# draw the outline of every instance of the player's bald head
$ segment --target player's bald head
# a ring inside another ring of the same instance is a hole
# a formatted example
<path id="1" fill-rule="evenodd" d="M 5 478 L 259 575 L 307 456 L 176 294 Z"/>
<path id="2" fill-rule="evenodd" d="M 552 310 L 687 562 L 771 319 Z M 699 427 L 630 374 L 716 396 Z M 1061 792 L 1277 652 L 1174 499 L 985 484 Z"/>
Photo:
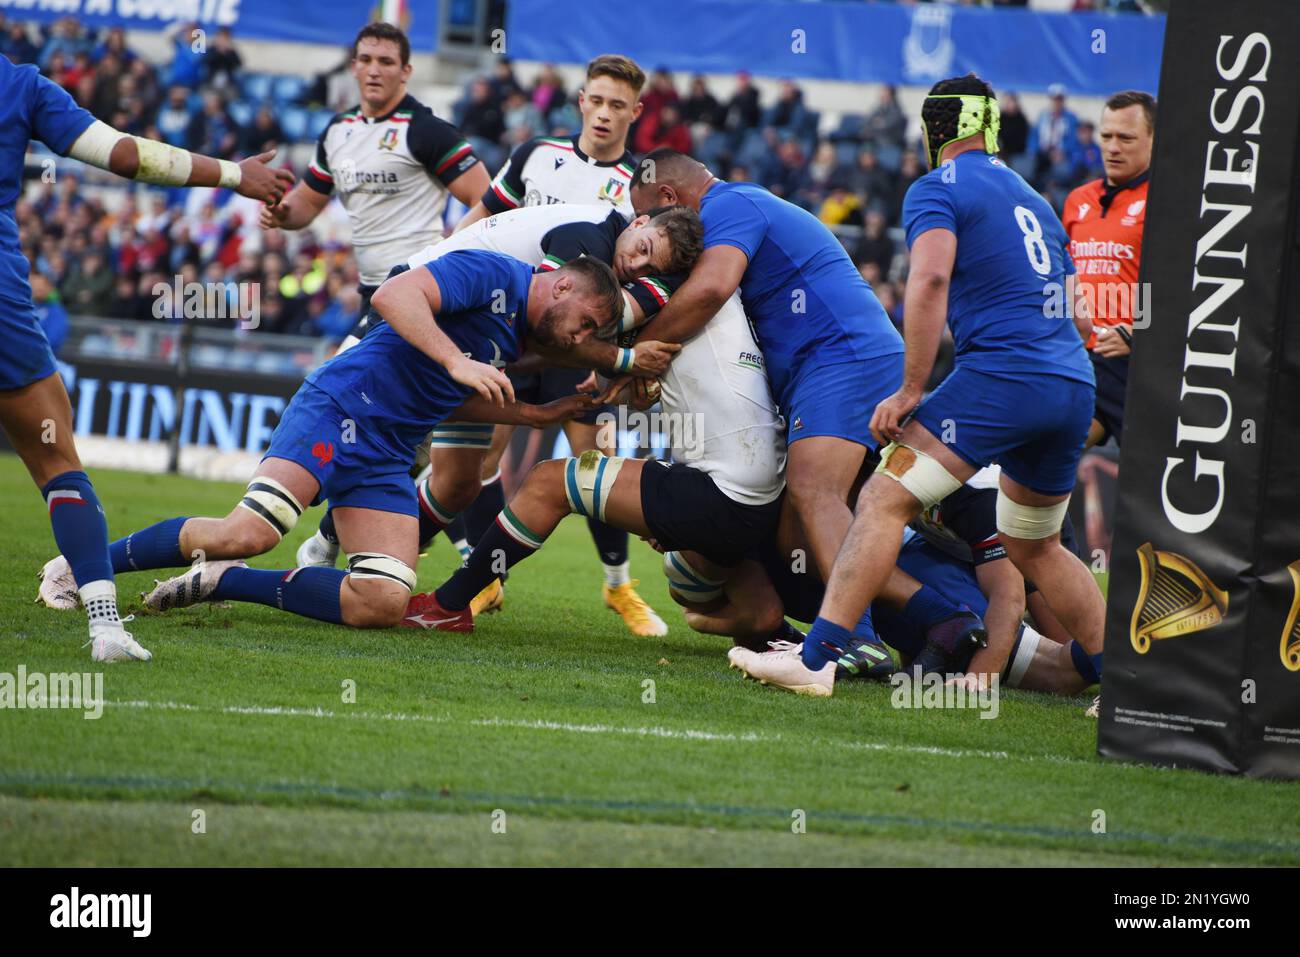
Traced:
<path id="1" fill-rule="evenodd" d="M 640 161 L 632 177 L 631 196 L 633 204 L 639 214 L 661 206 L 685 205 L 698 210 L 699 198 L 713 177 L 706 166 L 689 156 L 669 148 L 660 148 L 651 152 Z"/>

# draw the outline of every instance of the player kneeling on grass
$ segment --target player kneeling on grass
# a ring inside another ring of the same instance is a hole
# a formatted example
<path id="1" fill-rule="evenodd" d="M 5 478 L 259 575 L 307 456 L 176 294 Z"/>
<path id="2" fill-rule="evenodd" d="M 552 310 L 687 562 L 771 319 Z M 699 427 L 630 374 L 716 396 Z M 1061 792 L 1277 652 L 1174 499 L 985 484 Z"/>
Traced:
<path id="1" fill-rule="evenodd" d="M 661 400 L 673 462 L 606 456 L 592 449 L 577 457 L 540 462 L 474 549 L 465 565 L 434 593 L 413 596 L 404 625 L 465 632 L 473 629 L 472 598 L 507 569 L 535 552 L 565 516 L 573 512 L 656 541 L 668 550 L 696 550 L 722 566 L 736 565 L 747 552 L 774 534 L 784 485 L 785 450 L 784 427 L 770 393 L 763 361 L 737 294 L 729 299 L 701 333 L 683 345 L 660 381 L 640 379 L 625 388 L 640 389 L 642 406 Z"/>
<path id="2" fill-rule="evenodd" d="M 583 258 L 552 272 L 535 274 L 529 265 L 498 253 L 465 250 L 392 278 L 375 293 L 373 304 L 387 322 L 352 349 L 333 358 L 310 375 L 288 406 L 243 500 L 225 519 L 173 518 L 127 536 L 110 546 L 115 571 L 183 566 L 192 556 L 202 559 L 189 572 L 161 583 L 144 599 L 147 606 L 161 610 L 209 600 L 252 601 L 310 617 L 360 627 L 384 627 L 399 623 L 416 579 L 418 509 L 409 474 L 410 452 L 430 429 L 461 409 L 483 419 L 496 415 L 508 421 L 543 421 L 515 405 L 509 381 L 493 363 L 517 359 L 529 338 L 551 348 L 568 349 L 617 320 L 624 306 L 617 278 L 605 264 Z M 270 550 L 293 528 L 304 506 L 328 499 L 334 506 L 340 542 L 348 556 L 348 569 L 311 568 L 271 571 L 248 569 L 241 560 Z M 561 401 L 557 419 L 582 409 L 589 401 L 577 396 Z"/>

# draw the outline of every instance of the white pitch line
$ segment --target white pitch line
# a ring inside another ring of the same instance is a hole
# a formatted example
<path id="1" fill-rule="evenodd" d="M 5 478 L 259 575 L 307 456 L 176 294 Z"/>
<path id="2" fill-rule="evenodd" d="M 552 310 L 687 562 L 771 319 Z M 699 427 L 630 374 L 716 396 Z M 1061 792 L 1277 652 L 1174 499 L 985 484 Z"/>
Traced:
<path id="1" fill-rule="evenodd" d="M 659 726 L 621 726 L 601 724 L 577 724 L 544 720 L 507 719 L 498 717 L 459 721 L 450 715 L 427 715 L 397 712 L 333 711 L 320 708 L 272 707 L 247 705 L 216 707 L 169 701 L 128 700 L 124 701 L 105 701 L 106 705 L 146 710 L 168 710 L 236 715 L 453 724 L 457 723 L 478 727 L 496 727 L 581 734 L 606 734 L 697 741 L 733 743 L 791 743 L 792 739 L 781 735 L 758 732 L 735 733 L 694 729 L 676 729 Z M 1096 762 L 1056 755 L 1018 755 L 999 750 L 958 749 L 933 746 L 812 739 L 799 744 L 821 744 L 853 750 L 892 753 L 906 753 L 946 757 L 1074 764 L 1096 766 Z M 1138 765 L 1107 763 L 1107 767 L 1138 767 Z"/>

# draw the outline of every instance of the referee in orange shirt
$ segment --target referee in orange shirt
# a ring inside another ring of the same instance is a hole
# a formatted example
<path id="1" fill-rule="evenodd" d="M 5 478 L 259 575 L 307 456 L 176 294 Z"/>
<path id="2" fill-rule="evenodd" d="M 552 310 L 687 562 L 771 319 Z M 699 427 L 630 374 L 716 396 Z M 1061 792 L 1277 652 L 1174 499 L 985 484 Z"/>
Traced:
<path id="1" fill-rule="evenodd" d="M 1140 294 L 1138 279 L 1153 141 L 1156 101 L 1149 93 L 1126 90 L 1109 97 L 1102 112 L 1100 134 L 1105 176 L 1072 190 L 1065 203 L 1062 220 L 1071 241 L 1071 253 L 1076 266 L 1079 295 L 1087 298 L 1093 313 L 1094 330 L 1087 344 L 1096 374 L 1096 406 L 1087 444 L 1093 446 L 1113 437 L 1120 443 L 1134 315 L 1149 311 L 1148 297 Z"/>

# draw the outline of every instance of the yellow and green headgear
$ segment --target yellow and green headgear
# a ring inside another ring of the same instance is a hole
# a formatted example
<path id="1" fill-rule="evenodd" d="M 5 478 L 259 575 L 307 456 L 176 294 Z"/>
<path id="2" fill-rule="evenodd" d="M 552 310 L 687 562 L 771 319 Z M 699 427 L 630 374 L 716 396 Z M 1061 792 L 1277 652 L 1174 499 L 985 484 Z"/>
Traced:
<path id="1" fill-rule="evenodd" d="M 996 100 L 989 96 L 974 94 L 937 94 L 928 96 L 923 104 L 921 114 L 922 137 L 930 168 L 938 167 L 940 152 L 950 143 L 983 131 L 986 152 L 997 153 L 1000 124 L 1000 113 Z M 951 114 L 951 106 L 941 112 L 940 101 L 959 100 L 959 111 L 954 124 Z"/>

